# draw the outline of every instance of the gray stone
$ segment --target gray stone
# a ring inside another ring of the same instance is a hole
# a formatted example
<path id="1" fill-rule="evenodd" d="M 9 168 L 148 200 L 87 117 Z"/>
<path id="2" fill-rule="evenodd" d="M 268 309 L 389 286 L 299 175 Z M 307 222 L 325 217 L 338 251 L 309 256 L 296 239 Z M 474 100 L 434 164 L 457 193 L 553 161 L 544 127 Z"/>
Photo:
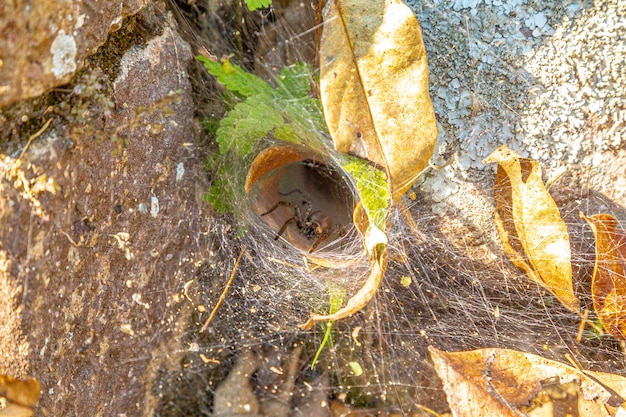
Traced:
<path id="1" fill-rule="evenodd" d="M 75 0 L 60 2 L 53 0 L 43 0 L 34 2 L 27 0 L 6 1 L 0 2 L 0 107 L 19 100 L 37 96 L 54 87 L 67 83 L 74 74 L 83 67 L 85 59 L 104 43 L 110 31 L 118 29 L 123 18 L 139 11 L 147 4 L 149 0 L 103 0 L 96 2 L 89 0 Z"/>

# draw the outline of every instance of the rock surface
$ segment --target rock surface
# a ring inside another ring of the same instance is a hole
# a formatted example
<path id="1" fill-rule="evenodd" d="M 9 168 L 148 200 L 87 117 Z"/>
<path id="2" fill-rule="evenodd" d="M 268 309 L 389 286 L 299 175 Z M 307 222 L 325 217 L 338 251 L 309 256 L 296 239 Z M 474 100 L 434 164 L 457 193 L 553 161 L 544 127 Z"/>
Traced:
<path id="1" fill-rule="evenodd" d="M 34 97 L 54 87 L 67 83 L 77 71 L 83 67 L 86 58 L 104 43 L 110 31 L 118 29 L 124 17 L 131 15 L 142 9 L 149 0 L 103 0 L 95 2 L 88 0 L 76 0 L 59 2 L 54 0 L 48 0 L 32 2 L 27 0 L 17 0 L 0 3 L 0 107 L 18 100 Z"/>
<path id="2" fill-rule="evenodd" d="M 188 143 L 193 138 L 191 87 L 186 67 L 192 57 L 189 47 L 171 27 L 161 27 L 160 33 L 142 45 L 132 45 L 122 57 L 118 78 L 110 81 L 94 59 L 72 83 L 68 94 L 45 115 L 52 120 L 45 131 L 19 152 L 1 156 L 0 243 L 0 369 L 17 377 L 35 375 L 43 387 L 38 415 L 83 416 L 153 415 L 157 402 L 151 385 L 159 368 L 179 352 L 177 318 L 183 305 L 180 292 L 185 281 L 194 275 L 196 259 L 201 258 L 203 218 L 195 198 L 197 158 Z M 141 20 L 162 20 L 166 12 L 151 7 L 142 12 Z"/>

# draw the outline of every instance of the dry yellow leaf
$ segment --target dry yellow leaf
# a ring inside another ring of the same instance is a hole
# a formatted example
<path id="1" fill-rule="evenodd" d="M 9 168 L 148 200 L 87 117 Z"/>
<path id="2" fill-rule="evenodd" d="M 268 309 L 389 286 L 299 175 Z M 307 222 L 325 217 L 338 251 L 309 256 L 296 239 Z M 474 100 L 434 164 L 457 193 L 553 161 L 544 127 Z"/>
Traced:
<path id="1" fill-rule="evenodd" d="M 615 397 L 615 394 L 623 399 L 626 399 L 626 378 L 620 375 L 601 372 L 591 371 L 585 371 L 585 374 L 591 378 L 595 378 L 599 383 L 610 389 L 614 391 L 613 397 Z M 615 401 L 616 404 L 620 401 Z"/>
<path id="2" fill-rule="evenodd" d="M 7 407 L 0 409 L 0 417 L 32 417 L 34 414 L 34 409 L 29 407 L 25 407 L 14 404 L 9 404 Z"/>
<path id="3" fill-rule="evenodd" d="M 374 224 L 369 217 L 369 214 L 360 201 L 352 213 L 352 220 L 363 239 L 363 245 L 369 257 L 370 265 L 369 275 L 365 280 L 363 285 L 353 297 L 349 299 L 345 306 L 333 314 L 325 315 L 314 314 L 302 327 L 307 329 L 321 321 L 333 321 L 347 317 L 359 311 L 373 298 L 381 283 L 387 266 L 387 235 Z M 311 159 L 322 162 L 322 158 L 317 154 L 307 150 L 290 146 L 277 146 L 266 149 L 259 154 L 252 164 L 246 180 L 245 191 L 249 192 L 253 185 L 266 175 L 275 170 L 295 162 Z M 263 199 L 271 199 L 270 193 L 278 190 L 277 182 L 280 176 L 276 175 L 263 185 L 262 196 L 259 200 L 264 207 L 274 203 L 269 203 Z M 321 265 L 332 267 L 347 266 L 346 261 L 332 258 L 326 259 L 321 255 L 313 255 L 306 253 L 308 258 Z M 297 241 L 291 241 L 295 246 L 302 248 L 307 247 L 299 245 Z M 348 262 L 353 262 L 357 259 L 347 259 Z M 262 209 L 257 212 L 265 211 Z"/>
<path id="4" fill-rule="evenodd" d="M 11 404 L 18 405 L 14 409 L 23 408 L 35 408 L 38 402 L 40 395 L 40 383 L 35 379 L 21 380 L 0 374 L 0 397 L 4 397 Z"/>
<path id="5" fill-rule="evenodd" d="M 625 265 L 626 253 L 626 234 L 617 228 L 618 221 L 610 214 L 599 214 L 586 217 L 581 212 L 581 217 L 591 225 L 596 241 L 596 261 L 592 281 L 592 293 L 594 308 L 599 319 L 605 330 L 614 337 L 621 339 L 626 339 L 626 271 Z"/>
<path id="6" fill-rule="evenodd" d="M 428 69 L 426 55 L 419 25 L 411 10 L 399 0 L 330 0 L 325 10 L 323 31 L 320 46 L 320 93 L 326 121 L 337 150 L 367 159 L 387 170 L 391 194 L 394 200 L 400 199 L 427 165 L 436 145 L 437 133 L 435 117 L 428 90 Z"/>
<path id="7" fill-rule="evenodd" d="M 315 264 L 328 267 L 345 267 L 360 259 L 363 251 L 347 250 L 341 252 L 338 258 L 337 246 L 323 244 L 341 241 L 352 219 L 355 198 L 350 184 L 342 174 L 342 169 L 329 162 L 330 158 L 301 146 L 286 145 L 270 147 L 261 152 L 253 161 L 248 172 L 245 185 L 246 194 L 254 187 L 258 188 L 252 194 L 252 208 L 272 228 L 279 232 L 289 221 L 293 222 L 295 213 L 290 204 L 298 205 L 298 200 L 304 201 L 300 207 L 300 221 L 310 221 L 323 223 L 324 229 L 312 236 L 295 229 L 286 228 L 281 236 L 285 237 L 292 245 L 303 251 L 305 256 Z M 307 207 L 312 211 L 306 219 Z M 285 207 L 277 206 L 281 201 Z"/>
<path id="8" fill-rule="evenodd" d="M 603 386 L 603 379 L 594 374 L 590 377 L 576 369 L 561 363 L 530 354 L 513 350 L 493 348 L 462 352 L 445 352 L 429 347 L 436 371 L 441 379 L 453 414 L 458 417 L 496 417 L 546 415 L 544 411 L 551 408 L 563 410 L 572 415 L 584 417 L 615 416 L 615 407 L 620 407 L 624 402 L 619 393 L 615 393 L 613 386 Z M 626 378 L 613 374 L 607 381 L 618 386 L 626 385 Z M 608 412 L 607 405 L 612 411 Z"/>
<path id="9" fill-rule="evenodd" d="M 525 271 L 532 280 L 541 285 L 558 298 L 561 303 L 578 314 L 581 304 L 574 294 L 572 280 L 571 253 L 567 228 L 554 201 L 545 187 L 541 177 L 541 167 L 537 162 L 521 157 L 504 145 L 498 149 L 482 162 L 487 163 L 499 163 L 494 190 L 496 205 L 495 221 L 505 253 L 514 264 Z"/>
<path id="10" fill-rule="evenodd" d="M 360 201 L 352 213 L 352 220 L 362 237 L 364 247 L 368 255 L 370 264 L 369 274 L 363 285 L 353 297 L 349 299 L 345 306 L 333 314 L 325 315 L 314 314 L 302 327 L 309 329 L 316 323 L 322 321 L 332 321 L 347 317 L 359 311 L 372 299 L 379 287 L 386 269 L 388 251 L 386 234 L 371 221 L 368 213 Z M 253 185 L 266 175 L 273 171 L 292 163 L 310 159 L 321 162 L 323 159 L 319 155 L 307 150 L 289 146 L 275 146 L 267 149 L 260 153 L 251 166 L 246 181 L 245 189 L 248 193 Z M 260 213 L 266 210 L 267 203 L 264 199 L 271 199 L 271 193 L 277 193 L 279 187 L 278 180 L 280 175 L 274 175 L 263 187 L 262 191 L 263 195 L 259 200 L 266 209 L 255 210 Z M 325 259 L 323 254 L 315 255 L 307 253 L 306 257 L 319 264 L 330 267 L 339 266 L 347 266 L 346 261 L 332 258 Z M 293 245 L 302 249 L 308 246 L 299 245 L 297 240 L 292 240 Z M 355 262 L 355 258 L 348 258 L 347 262 Z M 280 227 L 281 221 L 273 225 Z"/>

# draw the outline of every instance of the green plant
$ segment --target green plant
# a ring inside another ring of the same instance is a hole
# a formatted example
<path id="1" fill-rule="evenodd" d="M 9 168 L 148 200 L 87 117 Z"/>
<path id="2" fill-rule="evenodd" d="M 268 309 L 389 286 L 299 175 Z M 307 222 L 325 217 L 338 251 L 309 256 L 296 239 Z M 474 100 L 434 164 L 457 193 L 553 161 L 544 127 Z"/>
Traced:
<path id="1" fill-rule="evenodd" d="M 343 168 L 352 175 L 356 182 L 356 185 L 360 195 L 362 203 L 366 211 L 370 213 L 370 217 L 375 225 L 381 230 L 385 230 L 386 219 L 390 196 L 385 173 L 377 169 L 373 169 L 366 161 L 356 158 L 350 158 L 346 163 L 342 164 Z"/>
<path id="2" fill-rule="evenodd" d="M 275 79 L 275 87 L 227 60 L 218 63 L 203 56 L 197 56 L 205 67 L 234 96 L 235 104 L 215 129 L 215 120 L 205 122 L 205 128 L 214 131 L 220 152 L 208 158 L 206 168 L 215 172 L 216 177 L 204 198 L 219 213 L 234 213 L 238 195 L 243 192 L 243 185 L 246 171 L 249 167 L 255 153 L 269 140 L 279 140 L 296 144 L 303 144 L 312 149 L 321 149 L 327 131 L 319 99 L 309 96 L 313 71 L 309 64 L 297 63 L 282 69 Z M 384 172 L 371 166 L 365 160 L 344 156 L 339 162 L 353 178 L 365 209 L 371 212 L 377 226 L 384 226 L 389 196 Z"/>
<path id="3" fill-rule="evenodd" d="M 226 60 L 220 63 L 201 56 L 197 57 L 210 73 L 233 94 L 236 104 L 220 122 L 215 133 L 220 152 L 207 160 L 207 168 L 216 172 L 216 178 L 205 198 L 219 213 L 233 212 L 233 203 L 238 193 L 242 192 L 245 170 L 249 167 L 254 151 L 258 149 L 263 140 L 276 139 L 297 144 L 318 141 L 320 134 L 325 128 L 319 100 L 309 97 L 310 83 L 312 71 L 309 65 L 299 63 L 283 69 L 275 79 L 276 88 L 261 79 Z"/>
<path id="4" fill-rule="evenodd" d="M 271 0 L 245 0 L 246 5 L 248 9 L 252 11 L 257 9 L 260 8 L 266 8 L 270 6 L 271 2 Z"/>
<path id="5" fill-rule="evenodd" d="M 333 314 L 340 309 L 346 298 L 346 289 L 340 286 L 329 284 L 329 314 Z M 324 348 L 328 343 L 330 349 L 333 345 L 332 333 L 334 321 L 330 321 L 326 323 L 320 323 L 320 326 L 324 334 L 322 341 L 311 363 L 311 369 L 314 368 Z"/>

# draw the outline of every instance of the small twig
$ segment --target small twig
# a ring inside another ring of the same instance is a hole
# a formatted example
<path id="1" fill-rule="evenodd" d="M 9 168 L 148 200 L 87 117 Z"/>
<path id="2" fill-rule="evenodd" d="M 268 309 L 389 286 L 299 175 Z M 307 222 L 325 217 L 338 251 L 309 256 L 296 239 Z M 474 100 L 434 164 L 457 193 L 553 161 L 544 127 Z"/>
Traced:
<path id="1" fill-rule="evenodd" d="M 291 268 L 297 269 L 301 271 L 305 271 L 305 268 L 301 267 L 301 266 L 272 257 L 267 257 L 267 261 L 268 260 L 275 263 L 290 267 Z M 306 270 L 306 272 L 311 272 L 307 270 Z"/>
<path id="2" fill-rule="evenodd" d="M 62 230 L 59 230 L 59 232 L 65 236 L 74 247 L 79 247 L 80 245 L 75 242 L 71 237 L 69 234 Z"/>
<path id="3" fill-rule="evenodd" d="M 416 406 L 420 409 L 436 417 L 441 417 L 441 414 L 440 414 L 433 410 L 425 406 L 418 404 L 413 404 Z"/>
<path id="4" fill-rule="evenodd" d="M 588 309 L 585 309 L 584 314 L 578 313 L 579 318 L 581 318 L 581 324 L 579 325 L 579 329 L 577 337 L 579 343 L 582 338 L 584 329 L 587 324 L 600 336 L 604 334 L 604 330 L 599 326 L 592 321 L 588 319 Z"/>
<path id="5" fill-rule="evenodd" d="M 579 371 L 579 372 L 584 373 L 584 371 L 580 364 L 580 363 L 573 358 L 570 354 L 566 352 L 564 355 L 566 359 L 570 362 L 571 365 Z"/>
<path id="6" fill-rule="evenodd" d="M 588 309 L 585 309 L 583 315 L 579 318 L 581 318 L 581 321 L 579 326 L 578 333 L 576 339 L 577 342 L 580 343 L 582 339 L 584 329 L 588 321 L 587 316 L 588 318 Z"/>
<path id="7" fill-rule="evenodd" d="M 44 133 L 49 126 L 52 120 L 53 119 L 48 119 L 48 121 L 43 125 L 41 129 L 29 137 L 29 138 L 25 146 L 22 150 L 18 159 L 21 159 L 24 154 L 33 140 L 34 140 Z"/>
<path id="8" fill-rule="evenodd" d="M 410 229 L 413 233 L 415 237 L 420 238 L 420 233 L 419 228 L 415 222 L 412 216 L 408 207 L 403 199 L 399 199 L 397 204 L 402 216 L 403 216 Z"/>
<path id="9" fill-rule="evenodd" d="M 226 284 L 224 289 L 212 311 L 208 318 L 200 330 L 200 334 L 204 332 L 212 320 L 225 298 L 228 290 L 233 280 L 239 264 L 242 257 L 246 250 L 246 246 L 244 245 L 236 261 L 228 281 Z"/>

